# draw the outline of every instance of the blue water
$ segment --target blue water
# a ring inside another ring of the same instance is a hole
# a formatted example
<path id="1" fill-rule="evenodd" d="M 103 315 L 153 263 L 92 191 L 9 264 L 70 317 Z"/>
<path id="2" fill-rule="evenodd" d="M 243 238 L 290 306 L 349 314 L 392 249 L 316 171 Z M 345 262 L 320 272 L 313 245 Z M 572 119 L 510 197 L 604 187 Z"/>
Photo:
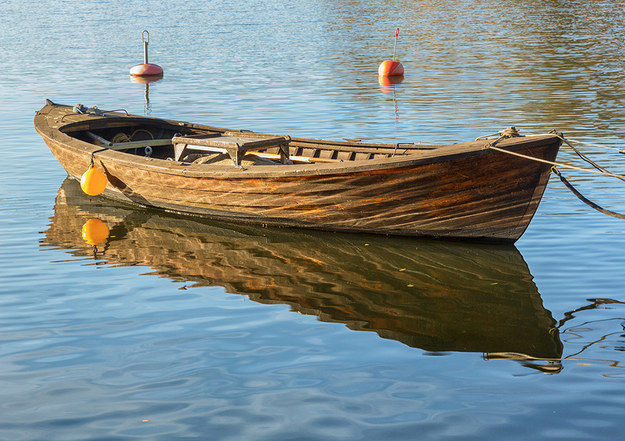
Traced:
<path id="1" fill-rule="evenodd" d="M 81 196 L 35 131 L 31 121 L 46 99 L 236 128 L 302 136 L 389 141 L 453 142 L 471 139 L 513 125 L 528 134 L 556 129 L 573 139 L 622 149 L 625 134 L 625 4 L 621 1 L 569 2 L 379 2 L 267 1 L 159 2 L 85 1 L 68 3 L 8 0 L 0 26 L 0 137 L 4 154 L 0 174 L 0 439 L 15 440 L 264 440 L 495 439 L 589 440 L 622 438 L 625 348 L 625 221 L 600 214 L 578 200 L 553 175 L 535 219 L 516 247 L 490 247 L 403 239 L 288 231 L 189 221 Z M 587 197 L 614 211 L 625 212 L 624 182 L 574 170 L 562 171 Z M 150 61 L 164 67 L 164 78 L 147 86 L 130 81 L 128 69 L 142 61 L 141 30 L 150 30 Z M 392 55 L 395 27 L 401 28 L 396 54 L 407 72 L 401 84 L 382 86 L 376 76 L 377 64 Z M 582 150 L 611 171 L 625 174 L 625 158 L 616 151 L 583 145 Z M 82 240 L 81 227 L 91 217 L 104 221 L 111 235 L 95 248 Z M 566 148 L 557 160 L 580 167 L 588 166 Z"/>

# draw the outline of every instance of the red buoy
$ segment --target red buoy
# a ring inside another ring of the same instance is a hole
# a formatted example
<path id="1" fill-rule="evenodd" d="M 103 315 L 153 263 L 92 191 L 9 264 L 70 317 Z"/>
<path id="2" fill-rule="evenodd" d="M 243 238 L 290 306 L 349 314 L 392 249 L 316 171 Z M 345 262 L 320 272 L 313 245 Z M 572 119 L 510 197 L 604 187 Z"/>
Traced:
<path id="1" fill-rule="evenodd" d="M 399 76 L 404 74 L 404 68 L 402 64 L 398 61 L 394 60 L 384 60 L 380 65 L 378 69 L 378 76 Z"/>
<path id="2" fill-rule="evenodd" d="M 131 75 L 129 80 L 133 83 L 140 84 L 147 84 L 145 85 L 155 82 L 160 81 L 163 77 L 162 75 L 150 76 L 145 76 Z"/>
<path id="3" fill-rule="evenodd" d="M 159 66 L 155 64 L 146 63 L 140 64 L 133 66 L 130 70 L 130 75 L 135 76 L 163 76 L 163 69 Z"/>
<path id="4" fill-rule="evenodd" d="M 148 54 L 149 32 L 145 29 L 142 34 L 142 38 L 144 49 L 144 63 L 133 66 L 130 70 L 130 76 L 151 77 L 163 77 L 163 70 L 159 65 L 153 64 L 148 63 Z"/>

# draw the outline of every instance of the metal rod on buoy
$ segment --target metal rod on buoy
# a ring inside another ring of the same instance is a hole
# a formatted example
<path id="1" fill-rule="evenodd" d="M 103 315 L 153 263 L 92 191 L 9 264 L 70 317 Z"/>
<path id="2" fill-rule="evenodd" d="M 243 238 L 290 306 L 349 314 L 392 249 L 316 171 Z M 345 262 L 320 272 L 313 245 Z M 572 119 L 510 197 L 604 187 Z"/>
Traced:
<path id="1" fill-rule="evenodd" d="M 393 54 L 392 60 L 395 60 L 395 57 L 397 42 L 399 30 L 398 26 L 396 29 L 395 36 L 395 41 L 394 45 Z M 147 49 L 146 50 L 146 61 L 147 59 Z M 147 46 L 145 47 L 147 48 Z M 146 62 L 147 64 L 147 61 Z"/>
<path id="2" fill-rule="evenodd" d="M 144 77 L 159 78 L 163 76 L 163 69 L 159 66 L 155 64 L 150 64 L 148 61 L 148 55 L 149 33 L 146 29 L 142 33 L 142 39 L 144 50 L 144 63 L 133 66 L 130 71 L 130 76 L 140 77 Z"/>
<path id="3" fill-rule="evenodd" d="M 144 49 L 144 64 L 148 64 L 148 52 L 149 36 L 149 32 L 145 29 L 142 33 L 142 38 Z M 147 39 L 146 37 L 147 34 Z"/>

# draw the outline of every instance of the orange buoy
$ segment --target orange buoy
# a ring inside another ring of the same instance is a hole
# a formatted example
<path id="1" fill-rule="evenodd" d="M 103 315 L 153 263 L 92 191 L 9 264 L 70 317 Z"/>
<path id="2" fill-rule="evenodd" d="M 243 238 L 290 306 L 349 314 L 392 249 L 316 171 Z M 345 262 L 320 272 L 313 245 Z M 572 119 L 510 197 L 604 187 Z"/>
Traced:
<path id="1" fill-rule="evenodd" d="M 83 225 L 82 230 L 82 239 L 90 245 L 95 246 L 105 241 L 109 236 L 109 231 L 105 223 L 99 219 L 95 218 L 91 218 Z"/>
<path id="2" fill-rule="evenodd" d="M 148 63 L 148 54 L 149 32 L 145 29 L 142 34 L 142 40 L 144 48 L 144 63 L 133 66 L 130 70 L 130 76 L 149 77 L 163 77 L 163 70 L 159 65 Z"/>
<path id="3" fill-rule="evenodd" d="M 395 40 L 392 59 L 383 61 L 380 65 L 378 69 L 378 74 L 380 77 L 393 76 L 400 76 L 404 74 L 404 67 L 400 62 L 395 60 L 395 55 L 397 43 L 399 32 L 399 28 L 396 28 L 395 36 Z"/>
<path id="4" fill-rule="evenodd" d="M 399 76 L 404 74 L 404 68 L 402 64 L 398 61 L 394 60 L 384 60 L 380 65 L 378 69 L 378 75 L 383 77 L 390 76 Z"/>
<path id="5" fill-rule="evenodd" d="M 403 81 L 404 77 L 403 75 L 399 76 L 378 76 L 378 81 L 382 91 L 385 92 L 391 92 L 395 93 L 395 91 L 398 87 Z"/>
<path id="6" fill-rule="evenodd" d="M 105 189 L 107 184 L 107 179 L 105 175 L 94 166 L 93 158 L 88 170 L 82 175 L 81 180 L 81 188 L 87 195 L 94 196 L 100 195 Z"/>

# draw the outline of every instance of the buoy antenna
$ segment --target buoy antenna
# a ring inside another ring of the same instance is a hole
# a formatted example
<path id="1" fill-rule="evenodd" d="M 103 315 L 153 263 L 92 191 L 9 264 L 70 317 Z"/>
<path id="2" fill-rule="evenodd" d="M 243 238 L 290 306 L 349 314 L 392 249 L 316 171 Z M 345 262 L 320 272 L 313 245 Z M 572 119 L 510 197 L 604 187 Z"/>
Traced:
<path id="1" fill-rule="evenodd" d="M 148 51 L 149 37 L 149 33 L 147 30 L 143 30 L 142 35 L 142 39 L 144 50 L 144 64 L 148 64 Z"/>
<path id="2" fill-rule="evenodd" d="M 133 66 L 130 70 L 130 75 L 137 77 L 151 77 L 153 82 L 163 76 L 163 69 L 159 66 L 155 64 L 150 64 L 148 61 L 148 55 L 149 33 L 147 30 L 143 30 L 142 35 L 142 39 L 144 51 L 144 63 Z"/>
<path id="3" fill-rule="evenodd" d="M 392 59 L 395 60 L 395 56 L 397 43 L 399 33 L 399 29 L 397 26 L 395 33 L 395 40 L 394 44 L 393 55 Z M 147 49 L 145 50 L 147 51 Z M 147 52 L 145 53 L 147 54 Z M 147 57 L 147 55 L 145 56 Z M 147 64 L 147 61 L 146 62 Z"/>

